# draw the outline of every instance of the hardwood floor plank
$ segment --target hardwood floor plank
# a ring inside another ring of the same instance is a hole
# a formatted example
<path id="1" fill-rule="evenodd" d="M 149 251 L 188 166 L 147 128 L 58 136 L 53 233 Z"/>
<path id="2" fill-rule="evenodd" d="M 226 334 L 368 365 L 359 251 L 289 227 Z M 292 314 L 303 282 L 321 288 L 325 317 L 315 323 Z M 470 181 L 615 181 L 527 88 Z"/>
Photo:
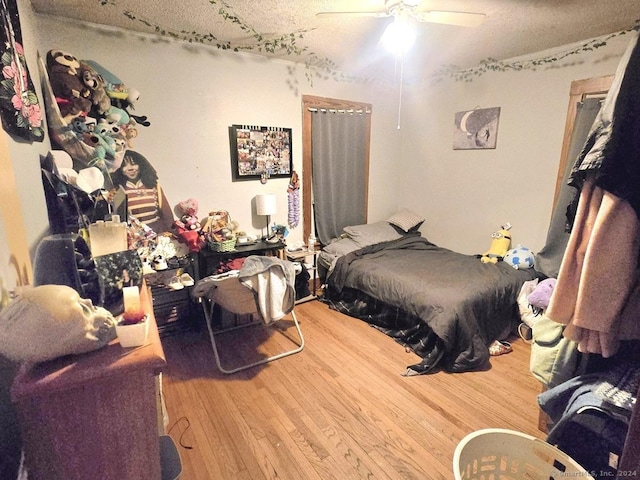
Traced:
<path id="1" fill-rule="evenodd" d="M 514 339 L 512 353 L 491 359 L 491 370 L 457 374 L 439 373 L 410 377 L 402 376 L 408 365 L 420 361 L 415 354 L 405 352 L 403 346 L 365 323 L 333 311 L 319 301 L 312 301 L 295 307 L 307 345 L 301 353 L 232 375 L 218 373 L 206 330 L 162 338 L 168 365 L 163 378 L 163 390 L 170 422 L 170 434 L 179 446 L 185 480 L 234 479 L 399 479 L 452 479 L 453 451 L 464 435 L 479 429 L 493 427 L 510 428 L 544 439 L 544 434 L 537 429 L 539 384 L 528 371 L 530 346 L 519 339 Z M 251 359 L 292 347 L 291 341 L 278 332 L 265 331 L 260 327 L 249 327 L 219 340 L 222 361 L 237 364 L 239 355 Z M 291 322 L 287 322 L 285 335 L 295 339 Z"/>

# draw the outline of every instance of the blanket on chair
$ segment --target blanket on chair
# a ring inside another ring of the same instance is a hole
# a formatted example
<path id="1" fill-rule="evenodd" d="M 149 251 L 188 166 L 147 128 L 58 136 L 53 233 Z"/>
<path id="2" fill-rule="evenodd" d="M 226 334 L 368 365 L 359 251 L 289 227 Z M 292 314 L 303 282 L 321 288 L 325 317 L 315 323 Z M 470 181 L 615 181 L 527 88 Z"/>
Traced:
<path id="1" fill-rule="evenodd" d="M 259 313 L 263 322 L 269 324 L 282 318 L 293 310 L 295 302 L 295 270 L 292 262 L 283 260 L 276 257 L 258 256 L 248 256 L 239 272 L 239 279 L 242 284 L 253 290 Z"/>

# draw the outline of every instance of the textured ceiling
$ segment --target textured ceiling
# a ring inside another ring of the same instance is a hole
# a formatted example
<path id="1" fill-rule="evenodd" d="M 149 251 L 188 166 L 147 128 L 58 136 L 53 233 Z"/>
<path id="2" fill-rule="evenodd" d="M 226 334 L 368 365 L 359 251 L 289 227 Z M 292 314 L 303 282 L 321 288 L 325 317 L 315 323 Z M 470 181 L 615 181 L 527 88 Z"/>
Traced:
<path id="1" fill-rule="evenodd" d="M 256 45 L 252 34 L 259 34 L 268 39 L 295 32 L 296 47 L 305 50 L 294 54 L 278 51 L 272 54 L 249 48 L 250 53 L 274 56 L 304 62 L 312 58 L 327 59 L 340 70 L 351 75 L 366 77 L 391 75 L 396 67 L 394 59 L 377 46 L 379 37 L 391 18 L 357 17 L 316 17 L 317 12 L 384 10 L 384 0 L 178 0 L 31 0 L 35 12 L 153 34 L 158 27 L 182 36 L 181 31 L 214 35 L 218 42 L 230 42 L 231 46 Z M 420 22 L 418 42 L 405 60 L 406 74 L 414 78 L 424 77 L 446 65 L 456 65 L 463 68 L 474 67 L 487 58 L 504 60 L 621 31 L 633 27 L 640 16 L 640 0 L 421 0 L 420 9 L 486 13 L 485 23 L 473 28 Z M 220 7 L 240 19 L 241 24 L 253 30 L 247 31 L 219 14 Z"/>

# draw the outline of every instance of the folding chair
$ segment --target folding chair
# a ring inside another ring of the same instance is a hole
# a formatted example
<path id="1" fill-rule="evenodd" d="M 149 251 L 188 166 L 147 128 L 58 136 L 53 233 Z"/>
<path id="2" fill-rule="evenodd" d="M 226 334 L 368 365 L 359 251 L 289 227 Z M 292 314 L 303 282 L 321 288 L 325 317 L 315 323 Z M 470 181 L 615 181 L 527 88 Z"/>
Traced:
<path id="1" fill-rule="evenodd" d="M 217 366 L 222 373 L 230 374 L 298 353 L 304 349 L 304 339 L 295 313 L 292 309 L 289 313 L 293 320 L 299 338 L 299 342 L 287 336 L 297 347 L 253 362 L 229 369 L 222 366 L 215 336 L 231 331 L 263 323 L 258 320 L 238 325 L 237 317 L 243 315 L 251 315 L 260 318 L 258 300 L 254 291 L 241 283 L 237 276 L 217 280 L 215 274 L 200 281 L 212 282 L 207 295 L 198 297 L 203 306 L 205 318 Z M 214 311 L 216 304 L 236 317 L 236 324 L 230 327 L 214 330 L 213 324 L 214 316 Z M 268 327 L 274 325 L 280 320 L 271 321 L 268 319 L 263 322 Z"/>

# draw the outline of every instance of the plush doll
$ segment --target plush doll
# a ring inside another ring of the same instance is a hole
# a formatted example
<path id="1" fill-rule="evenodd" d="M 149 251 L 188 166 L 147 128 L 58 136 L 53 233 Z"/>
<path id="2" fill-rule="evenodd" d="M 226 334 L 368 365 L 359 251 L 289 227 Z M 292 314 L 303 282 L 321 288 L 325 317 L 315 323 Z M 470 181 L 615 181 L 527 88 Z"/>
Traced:
<path id="1" fill-rule="evenodd" d="M 492 234 L 492 241 L 489 249 L 480 257 L 482 263 L 496 263 L 503 260 L 510 247 L 511 237 L 508 231 L 511 227 L 508 223 L 501 226 L 500 230 Z"/>
<path id="2" fill-rule="evenodd" d="M 50 50 L 46 56 L 47 71 L 50 84 L 61 114 L 63 118 L 68 121 L 79 115 L 85 115 L 90 112 L 92 105 L 90 97 L 91 93 L 84 84 L 80 75 L 80 63 L 77 58 L 70 54 L 59 50 Z"/>
<path id="3" fill-rule="evenodd" d="M 555 278 L 547 278 L 547 279 L 540 281 L 534 290 L 528 295 L 527 300 L 533 308 L 536 315 L 545 311 L 548 306 L 557 281 Z"/>
<path id="4" fill-rule="evenodd" d="M 517 270 L 520 269 L 524 269 L 533 268 L 534 264 L 534 256 L 530 249 L 519 244 L 513 249 L 509 250 L 505 256 L 504 255 L 503 261 L 507 263 Z"/>
<path id="5" fill-rule="evenodd" d="M 174 221 L 174 227 L 179 237 L 188 247 L 190 252 L 198 252 L 204 244 L 204 240 L 201 235 L 202 228 L 197 216 L 198 208 L 198 202 L 193 197 L 178 203 L 175 208 L 175 213 L 180 219 Z"/>
<path id="6" fill-rule="evenodd" d="M 140 92 L 136 89 L 128 87 L 121 79 L 98 63 L 92 60 L 81 60 L 86 64 L 100 74 L 104 82 L 106 92 L 110 99 L 112 105 L 126 111 L 131 118 L 138 124 L 144 126 L 151 125 L 146 116 L 140 116 L 129 113 L 129 109 L 134 110 L 134 104 L 139 100 Z"/>
<path id="7" fill-rule="evenodd" d="M 98 117 L 104 115 L 111 106 L 111 100 L 106 91 L 104 80 L 101 75 L 90 66 L 84 62 L 80 62 L 80 74 L 85 86 L 91 93 L 90 97 L 93 105 L 92 112 L 94 116 Z"/>

